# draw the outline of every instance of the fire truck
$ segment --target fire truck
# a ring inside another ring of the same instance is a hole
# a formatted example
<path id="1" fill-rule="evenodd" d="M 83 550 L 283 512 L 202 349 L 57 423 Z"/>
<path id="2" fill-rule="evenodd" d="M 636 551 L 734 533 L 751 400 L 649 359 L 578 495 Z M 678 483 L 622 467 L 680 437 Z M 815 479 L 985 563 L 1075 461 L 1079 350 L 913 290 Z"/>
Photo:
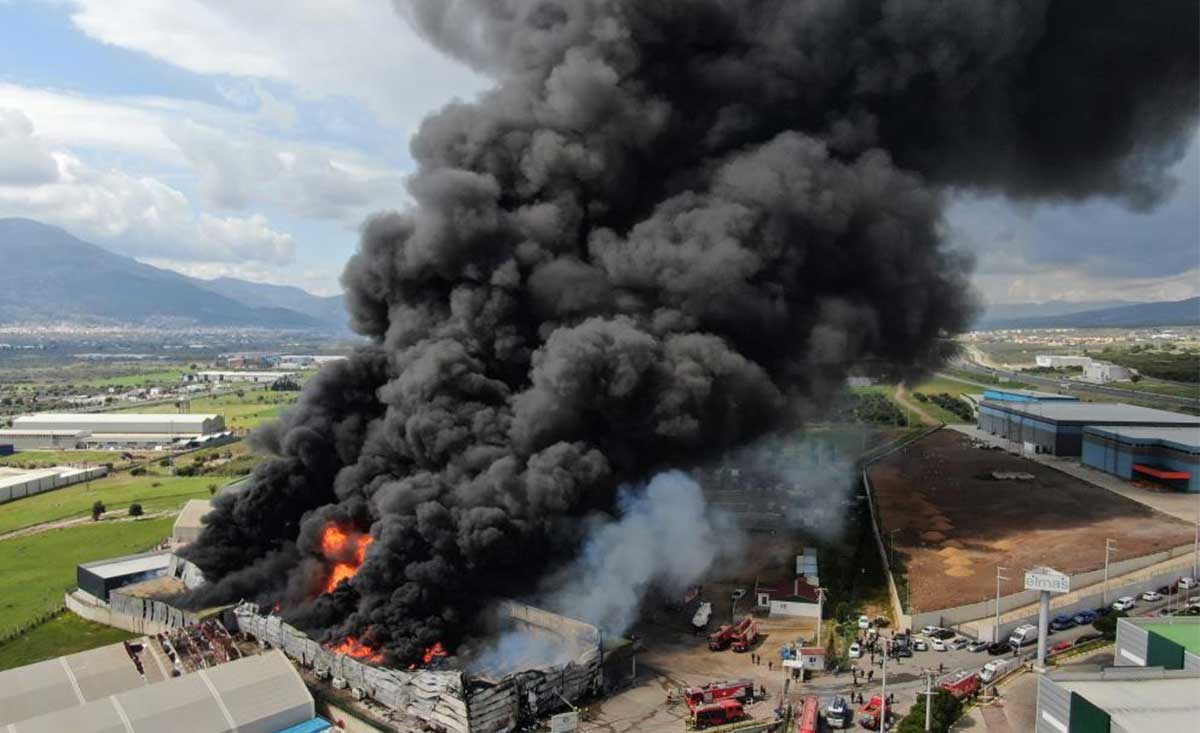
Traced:
<path id="1" fill-rule="evenodd" d="M 754 697 L 754 682 L 749 679 L 739 679 L 710 682 L 702 686 L 683 688 L 682 693 L 683 697 L 690 710 L 694 711 L 701 706 L 726 699 L 733 699 L 743 703 L 749 703 Z"/>
<path id="2" fill-rule="evenodd" d="M 938 686 L 960 700 L 965 699 L 979 691 L 981 684 L 981 679 L 978 673 L 959 670 L 939 680 Z"/>
<path id="3" fill-rule="evenodd" d="M 729 646 L 733 637 L 735 627 L 728 624 L 721 626 L 714 632 L 708 636 L 708 644 L 711 651 L 721 651 Z"/>
<path id="4" fill-rule="evenodd" d="M 884 701 L 881 695 L 874 695 L 859 710 L 859 724 L 864 728 L 871 730 L 879 730 L 881 716 L 884 710 Z M 887 710 L 889 725 L 895 716 L 890 706 Z"/>
<path id="5" fill-rule="evenodd" d="M 732 640 L 732 647 L 734 652 L 742 653 L 748 651 L 758 639 L 758 627 L 756 621 L 748 616 L 735 628 Z"/>
<path id="6" fill-rule="evenodd" d="M 801 711 L 797 720 L 796 733 L 819 733 L 820 729 L 820 716 L 819 712 L 820 706 L 818 698 L 814 696 L 809 696 L 804 699 Z"/>
<path id="7" fill-rule="evenodd" d="M 745 720 L 749 717 L 739 701 L 727 698 L 703 705 L 694 709 L 688 721 L 688 729 L 701 730 L 734 723 Z"/>

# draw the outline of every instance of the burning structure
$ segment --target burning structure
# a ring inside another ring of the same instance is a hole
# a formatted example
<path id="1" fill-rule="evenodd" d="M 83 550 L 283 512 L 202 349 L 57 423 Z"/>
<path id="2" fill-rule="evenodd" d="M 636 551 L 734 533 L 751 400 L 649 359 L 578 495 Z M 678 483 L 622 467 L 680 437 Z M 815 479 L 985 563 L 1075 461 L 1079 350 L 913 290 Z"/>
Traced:
<path id="1" fill-rule="evenodd" d="M 440 642 L 455 650 L 494 600 L 530 592 L 574 561 L 616 505 L 621 484 L 639 484 L 665 468 L 683 468 L 803 419 L 838 390 L 855 364 L 875 362 L 902 376 L 938 363 L 945 338 L 970 322 L 969 258 L 947 245 L 941 212 L 954 191 L 995 193 L 1023 200 L 1108 196 L 1146 207 L 1172 185 L 1165 166 L 1181 157 L 1196 120 L 1198 3 L 1164 0 L 1151 12 L 1124 1 L 1010 0 L 803 3 L 792 0 L 408 0 L 396 6 L 431 42 L 497 81 L 475 101 L 453 103 L 427 118 L 412 142 L 411 210 L 374 216 L 343 276 L 351 324 L 372 343 L 316 375 L 291 412 L 256 435 L 258 446 L 272 454 L 242 493 L 216 499 L 200 538 L 186 551 L 211 581 L 188 601 L 200 607 L 245 598 L 280 607 L 288 622 L 326 643 L 367 650 L 403 667 Z"/>

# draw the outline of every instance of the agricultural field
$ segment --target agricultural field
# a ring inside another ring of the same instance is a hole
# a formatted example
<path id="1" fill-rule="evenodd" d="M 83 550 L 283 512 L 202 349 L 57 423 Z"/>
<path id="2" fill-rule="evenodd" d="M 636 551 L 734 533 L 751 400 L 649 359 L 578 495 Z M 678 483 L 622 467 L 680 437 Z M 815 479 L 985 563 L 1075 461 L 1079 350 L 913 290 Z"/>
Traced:
<path id="1" fill-rule="evenodd" d="M 64 593 L 75 586 L 76 565 L 85 562 L 146 551 L 158 545 L 170 532 L 174 520 L 170 517 L 137 521 L 91 523 L 0 541 L 0 620 L 0 638 L 15 630 L 25 627 L 61 606 Z"/>
<path id="2" fill-rule="evenodd" d="M 284 409 L 296 401 L 300 392 L 272 391 L 261 388 L 254 389 L 249 387 L 229 394 L 203 397 L 190 400 L 190 413 L 216 413 L 224 416 L 227 429 L 243 433 L 279 416 Z M 146 406 L 133 405 L 120 411 L 160 414 L 176 412 L 176 408 L 172 403 Z"/>
<path id="3" fill-rule="evenodd" d="M 0 456 L 0 465 L 24 468 L 34 468 L 48 466 L 112 463 L 116 466 L 129 462 L 122 459 L 120 452 L 108 451 L 95 451 L 73 450 L 71 451 L 22 451 L 6 456 Z"/>
<path id="4" fill-rule="evenodd" d="M 964 382 L 939 376 L 935 376 L 911 387 L 911 391 L 929 394 L 947 393 L 956 396 L 967 394 L 982 396 L 984 388 L 973 384 L 968 384 Z"/>
<path id="5" fill-rule="evenodd" d="M 135 638 L 136 635 L 123 630 L 85 620 L 69 612 L 64 611 L 51 619 L 32 628 L 6 642 L 0 643 L 0 671 L 30 664 L 57 656 L 71 654 Z"/>
<path id="6" fill-rule="evenodd" d="M 1154 349 L 1141 346 L 1136 346 L 1126 349 L 1107 349 L 1091 355 L 1101 360 L 1108 361 L 1137 370 L 1142 376 L 1192 384 L 1200 384 L 1200 354 L 1195 351 L 1176 349 Z"/>

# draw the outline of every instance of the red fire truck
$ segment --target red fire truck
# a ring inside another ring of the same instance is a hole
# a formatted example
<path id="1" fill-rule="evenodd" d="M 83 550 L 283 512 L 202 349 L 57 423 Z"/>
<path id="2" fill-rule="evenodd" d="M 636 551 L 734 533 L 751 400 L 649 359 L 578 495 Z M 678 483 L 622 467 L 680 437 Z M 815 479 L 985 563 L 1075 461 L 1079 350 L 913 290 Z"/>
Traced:
<path id="1" fill-rule="evenodd" d="M 742 653 L 748 651 L 758 639 L 758 627 L 756 621 L 747 615 L 743 620 L 735 629 L 732 639 L 732 647 L 734 652 Z"/>
<path id="2" fill-rule="evenodd" d="M 700 730 L 742 721 L 748 718 L 741 703 L 733 699 L 724 699 L 715 702 L 703 705 L 695 709 L 688 721 L 688 725 L 692 729 Z"/>
<path id="3" fill-rule="evenodd" d="M 700 706 L 726 699 L 734 699 L 744 703 L 750 702 L 754 695 L 754 682 L 749 679 L 737 679 L 711 682 L 701 686 L 683 688 L 682 692 L 685 702 L 693 712 Z"/>
<path id="4" fill-rule="evenodd" d="M 797 721 L 796 733 L 819 733 L 820 727 L 819 701 L 817 697 L 813 696 L 809 696 L 804 699 L 802 708 Z"/>
<path id="5" fill-rule="evenodd" d="M 976 693 L 980 689 L 981 681 L 979 674 L 974 672 L 969 672 L 965 670 L 959 670 L 939 680 L 938 686 L 948 692 L 956 698 L 962 700 Z"/>
<path id="6" fill-rule="evenodd" d="M 728 624 L 721 626 L 714 632 L 708 636 L 708 644 L 711 651 L 720 651 L 728 647 L 732 641 L 735 627 Z"/>

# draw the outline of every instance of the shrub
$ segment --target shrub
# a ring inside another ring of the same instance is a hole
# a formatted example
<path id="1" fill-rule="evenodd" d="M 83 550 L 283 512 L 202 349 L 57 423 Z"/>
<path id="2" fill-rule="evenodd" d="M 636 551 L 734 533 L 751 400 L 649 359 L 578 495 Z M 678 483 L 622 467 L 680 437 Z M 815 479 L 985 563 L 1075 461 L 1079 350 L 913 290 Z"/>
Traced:
<path id="1" fill-rule="evenodd" d="M 130 474 L 133 476 L 138 476 L 145 475 L 147 472 L 146 467 L 138 465 L 130 469 Z"/>
<path id="2" fill-rule="evenodd" d="M 215 483 L 210 483 L 207 487 L 210 496 L 215 495 L 218 487 Z"/>
<path id="3" fill-rule="evenodd" d="M 101 516 L 106 512 L 106 507 L 101 500 L 94 501 L 91 511 L 91 516 L 93 521 L 98 521 Z"/>
<path id="4" fill-rule="evenodd" d="M 944 690 L 939 690 L 934 697 L 931 719 L 931 730 L 935 733 L 947 733 L 962 714 L 962 702 Z M 924 733 L 926 697 L 922 694 L 917 702 L 910 711 L 900 722 L 896 729 L 897 733 Z"/>
<path id="5" fill-rule="evenodd" d="M 128 512 L 130 517 L 138 517 L 143 516 L 144 512 L 142 505 L 139 503 L 134 503 L 129 506 Z"/>

